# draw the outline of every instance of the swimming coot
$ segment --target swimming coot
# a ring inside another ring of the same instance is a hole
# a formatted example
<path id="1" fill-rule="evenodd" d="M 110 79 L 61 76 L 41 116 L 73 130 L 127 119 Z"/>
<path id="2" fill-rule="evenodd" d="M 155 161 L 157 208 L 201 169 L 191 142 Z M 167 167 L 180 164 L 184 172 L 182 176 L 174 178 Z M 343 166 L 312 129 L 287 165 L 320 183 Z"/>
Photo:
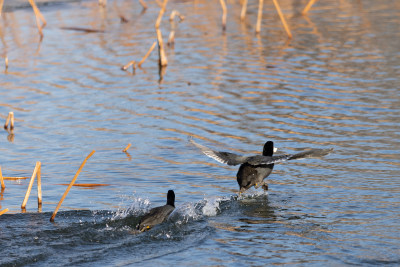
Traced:
<path id="1" fill-rule="evenodd" d="M 313 149 L 295 154 L 288 154 L 276 156 L 273 156 L 274 149 L 274 145 L 272 141 L 269 141 L 264 144 L 262 155 L 248 156 L 243 156 L 228 152 L 221 152 L 215 151 L 197 143 L 191 138 L 188 141 L 197 147 L 206 155 L 221 163 L 229 165 L 236 165 L 241 164 L 237 174 L 237 181 L 239 185 L 241 193 L 253 186 L 258 189 L 261 186 L 264 190 L 268 190 L 268 186 L 264 179 L 269 176 L 273 169 L 275 163 L 282 162 L 288 160 L 299 159 L 313 157 L 321 157 L 330 153 L 334 149 Z"/>
<path id="2" fill-rule="evenodd" d="M 142 217 L 136 229 L 142 232 L 148 230 L 154 226 L 163 222 L 167 220 L 169 215 L 170 215 L 175 208 L 174 201 L 175 203 L 175 194 L 173 190 L 169 190 L 167 196 L 167 201 L 166 205 L 158 207 L 153 208 L 146 214 Z"/>

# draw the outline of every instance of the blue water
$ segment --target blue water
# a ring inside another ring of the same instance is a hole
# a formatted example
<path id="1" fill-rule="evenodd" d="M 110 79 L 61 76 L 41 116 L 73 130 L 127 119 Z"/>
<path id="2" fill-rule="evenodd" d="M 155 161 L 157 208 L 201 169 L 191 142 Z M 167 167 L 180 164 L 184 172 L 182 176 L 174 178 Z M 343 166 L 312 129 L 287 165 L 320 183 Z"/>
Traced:
<path id="1" fill-rule="evenodd" d="M 5 180 L 6 188 L 0 195 L 0 210 L 9 209 L 0 219 L 0 265 L 117 266 L 192 265 L 197 266 L 336 265 L 400 265 L 400 178 L 398 169 L 400 164 L 400 80 L 400 7 L 396 1 L 317 1 L 307 16 L 298 15 L 308 1 L 279 1 L 293 34 L 292 40 L 288 40 L 272 2 L 265 2 L 261 34 L 254 34 L 258 2 L 249 2 L 247 18 L 241 23 L 239 16 L 241 7 L 238 2 L 228 2 L 227 32 L 222 31 L 220 2 L 194 1 L 169 1 L 161 26 L 165 42 L 172 27 L 167 18 L 174 8 L 186 17 L 182 22 L 175 21 L 175 47 L 166 47 L 168 65 L 161 76 L 158 67 L 158 54 L 154 50 L 141 69 L 121 71 L 120 67 L 132 60 L 140 61 L 156 38 L 154 26 L 159 10 L 157 3 L 148 1 L 149 8 L 144 12 L 138 2 L 108 0 L 106 9 L 99 7 L 96 1 L 44 3 L 39 6 L 47 22 L 41 43 L 32 10 L 26 2 L 6 2 L 0 23 L 0 55 L 9 59 L 9 67 L 0 74 L 0 123 L 4 122 L 10 110 L 15 114 L 15 130 L 0 132 L 0 165 L 4 176 L 30 177 L 37 161 L 41 162 L 43 205 L 38 209 L 35 182 L 24 214 L 20 209 L 30 179 Z M 277 164 L 268 179 L 269 191 L 251 189 L 242 197 L 237 196 L 236 167 L 222 165 L 204 155 L 186 141 L 191 135 L 197 142 L 216 149 L 241 154 L 259 154 L 266 140 L 273 140 L 280 154 L 297 152 L 310 148 L 334 148 L 333 153 L 321 159 L 308 159 Z M 176 192 L 176 208 L 167 222 L 145 233 L 137 234 L 135 228 L 142 215 L 152 207 L 165 204 L 168 189 Z M 63 193 L 84 159 L 92 150 L 96 151 L 86 164 L 75 183 L 107 184 L 99 187 L 72 187 L 53 223 L 48 221 Z M 105 31 L 93 33 L 61 29 L 65 27 L 83 27 Z M 121 24 L 119 15 L 126 17 L 130 22 Z M 133 146 L 125 153 L 121 151 L 129 142 Z"/>

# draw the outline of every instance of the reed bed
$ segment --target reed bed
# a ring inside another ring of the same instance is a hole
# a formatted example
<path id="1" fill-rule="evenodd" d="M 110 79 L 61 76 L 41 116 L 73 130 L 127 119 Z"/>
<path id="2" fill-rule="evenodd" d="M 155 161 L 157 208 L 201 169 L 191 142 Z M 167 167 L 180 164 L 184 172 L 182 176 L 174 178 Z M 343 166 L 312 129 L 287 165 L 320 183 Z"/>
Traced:
<path id="1" fill-rule="evenodd" d="M 78 170 L 70 183 L 67 188 L 59 202 L 50 219 L 51 222 L 54 222 L 55 217 L 61 205 L 71 188 L 75 182 L 82 169 L 86 163 L 89 158 L 95 153 L 95 150 L 93 150 L 84 160 L 80 166 Z"/>

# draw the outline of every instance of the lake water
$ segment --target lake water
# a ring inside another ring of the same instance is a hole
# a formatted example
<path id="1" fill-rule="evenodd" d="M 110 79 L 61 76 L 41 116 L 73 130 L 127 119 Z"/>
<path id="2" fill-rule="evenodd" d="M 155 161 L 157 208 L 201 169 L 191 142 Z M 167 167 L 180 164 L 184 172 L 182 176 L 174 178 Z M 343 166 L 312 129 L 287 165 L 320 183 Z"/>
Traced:
<path id="1" fill-rule="evenodd" d="M 43 207 L 38 211 L 35 183 L 24 214 L 20 208 L 30 180 L 5 180 L 6 188 L 0 195 L 0 210 L 9 209 L 0 219 L 0 265 L 5 266 L 139 266 L 188 266 L 251 266 L 284 265 L 317 266 L 400 264 L 400 30 L 400 3 L 396 1 L 317 1 L 306 17 L 299 14 L 308 1 L 285 0 L 279 1 L 294 37 L 289 41 L 272 2 L 265 0 L 261 34 L 255 34 L 258 1 L 249 1 L 247 18 L 241 23 L 239 1 L 229 1 L 226 33 L 221 28 L 221 8 L 218 1 L 169 1 L 161 26 L 165 42 L 172 27 L 167 18 L 174 8 L 186 17 L 182 22 L 175 21 L 175 47 L 165 47 L 169 65 L 159 74 L 158 53 L 154 50 L 141 69 L 122 71 L 120 67 L 132 60 L 140 61 L 156 38 L 154 24 L 160 9 L 156 2 L 147 1 L 148 9 L 143 12 L 138 1 L 108 1 L 106 9 L 99 7 L 97 1 L 45 2 L 39 6 L 48 23 L 40 43 L 33 13 L 27 2 L 6 2 L 0 24 L 2 62 L 8 56 L 9 67 L 0 74 L 0 123 L 5 121 L 10 110 L 16 115 L 13 134 L 2 129 L 0 133 L 0 164 L 4 176 L 31 176 L 36 162 L 41 161 Z M 276 164 L 273 172 L 268 178 L 269 192 L 252 189 L 239 198 L 235 167 L 222 165 L 204 155 L 187 141 L 190 135 L 199 143 L 217 149 L 242 154 L 261 153 L 263 144 L 272 139 L 279 153 L 294 153 L 309 148 L 334 148 L 333 153 L 321 159 L 309 159 Z M 167 222 L 139 236 L 134 230 L 141 216 L 152 207 L 165 204 L 168 189 L 176 192 L 176 208 Z M 93 150 L 97 150 L 86 164 L 75 183 L 108 184 L 100 187 L 72 187 L 53 223 L 48 220 L 84 158 Z M 81 27 L 101 30 L 93 33 L 63 29 L 67 27 Z M 126 154 L 121 150 L 129 143 L 133 144 Z M 120 14 L 129 20 L 121 24 Z"/>

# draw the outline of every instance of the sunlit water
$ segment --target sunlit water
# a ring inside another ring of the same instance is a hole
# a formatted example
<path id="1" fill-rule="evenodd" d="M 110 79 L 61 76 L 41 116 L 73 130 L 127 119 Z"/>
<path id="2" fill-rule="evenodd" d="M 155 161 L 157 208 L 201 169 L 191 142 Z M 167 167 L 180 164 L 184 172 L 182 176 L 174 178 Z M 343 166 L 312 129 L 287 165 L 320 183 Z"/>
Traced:
<path id="1" fill-rule="evenodd" d="M 132 60 L 140 61 L 155 39 L 154 23 L 160 10 L 156 3 L 148 1 L 149 8 L 143 13 L 138 2 L 109 0 L 106 11 L 94 1 L 50 3 L 40 7 L 48 23 L 40 44 L 32 10 L 26 2 L 6 3 L 0 26 L 1 56 L 9 58 L 9 68 L 0 75 L 0 119 L 3 124 L 9 111 L 13 111 L 16 119 L 14 132 L 1 131 L 0 136 L 0 163 L 3 175 L 31 177 L 36 161 L 42 162 L 43 208 L 38 212 L 35 183 L 24 214 L 20 208 L 30 180 L 5 180 L 6 187 L 0 196 L 0 210 L 9 209 L 0 219 L 0 265 L 68 266 L 87 265 L 195 265 L 256 266 L 294 264 L 305 265 L 400 265 L 400 259 L 400 140 L 400 31 L 400 6 L 398 1 L 317 1 L 307 16 L 299 15 L 307 1 L 279 1 L 293 33 L 293 39 L 289 42 L 271 1 L 265 1 L 261 35 L 255 35 L 258 1 L 249 1 L 247 19 L 240 23 L 240 3 L 228 1 L 227 31 L 222 33 L 220 1 L 169 1 L 161 28 L 165 41 L 172 27 L 167 18 L 174 8 L 186 17 L 183 22 L 175 20 L 176 42 L 174 47 L 167 47 L 168 65 L 164 74 L 159 74 L 156 50 L 135 73 L 121 71 L 120 67 Z M 241 198 L 237 196 L 236 167 L 224 166 L 203 155 L 186 141 L 190 135 L 198 142 L 217 149 L 243 154 L 260 153 L 266 140 L 273 140 L 280 153 L 292 153 L 308 148 L 334 148 L 334 152 L 322 159 L 309 159 L 278 164 L 268 179 L 269 193 L 253 189 Z M 136 234 L 135 227 L 141 216 L 153 206 L 163 205 L 169 188 L 176 192 L 176 208 L 167 222 L 143 234 Z M 48 220 L 68 185 L 84 158 L 95 149 L 76 182 L 108 185 L 94 188 L 72 187 L 53 223 Z M 61 29 L 64 27 L 82 27 L 100 30 L 105 32 L 90 33 Z M 121 151 L 128 143 L 133 143 L 127 154 Z M 119 15 L 126 17 L 130 22 L 121 24 Z"/>

